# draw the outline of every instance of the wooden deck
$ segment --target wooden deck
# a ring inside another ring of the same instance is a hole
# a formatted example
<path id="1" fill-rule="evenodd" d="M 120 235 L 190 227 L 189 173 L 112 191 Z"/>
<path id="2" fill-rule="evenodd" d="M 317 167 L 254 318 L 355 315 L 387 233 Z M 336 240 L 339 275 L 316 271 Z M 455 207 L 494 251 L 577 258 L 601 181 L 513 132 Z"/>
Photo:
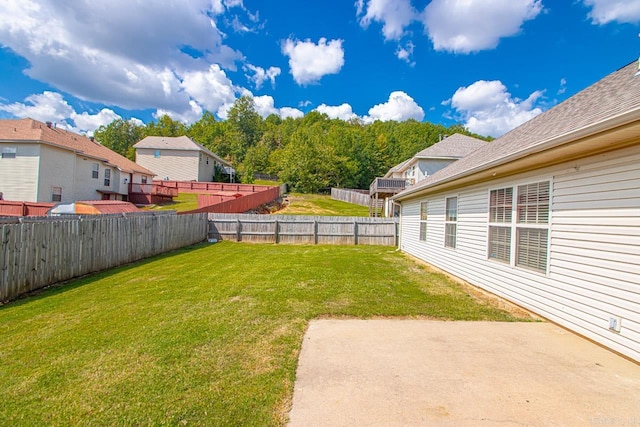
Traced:
<path id="1" fill-rule="evenodd" d="M 369 191 L 370 196 L 369 215 L 372 217 L 377 217 L 384 216 L 384 200 L 403 191 L 407 187 L 407 183 L 405 179 L 391 178 L 382 178 L 378 177 L 371 183 Z"/>

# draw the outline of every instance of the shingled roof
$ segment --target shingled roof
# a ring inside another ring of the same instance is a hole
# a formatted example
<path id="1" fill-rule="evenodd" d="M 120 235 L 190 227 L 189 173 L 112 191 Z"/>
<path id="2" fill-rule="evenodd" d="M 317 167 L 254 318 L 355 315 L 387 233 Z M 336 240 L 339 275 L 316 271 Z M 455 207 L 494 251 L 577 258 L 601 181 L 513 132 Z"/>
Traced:
<path id="1" fill-rule="evenodd" d="M 152 136 L 148 136 L 133 145 L 133 148 L 138 149 L 149 149 L 176 150 L 197 151 L 204 152 L 226 166 L 231 166 L 231 164 L 221 158 L 205 147 L 186 136 L 174 137 Z"/>
<path id="2" fill-rule="evenodd" d="M 401 200 L 413 196 L 417 193 L 424 193 L 437 186 L 441 189 L 462 179 L 543 151 L 553 149 L 604 130 L 609 127 L 620 126 L 640 120 L 640 76 L 634 76 L 638 70 L 637 61 L 634 61 L 556 106 L 530 120 L 476 151 L 445 168 L 394 197 Z"/>
<path id="3" fill-rule="evenodd" d="M 0 141 L 4 142 L 27 143 L 41 143 L 72 151 L 82 155 L 106 162 L 110 165 L 129 173 L 138 173 L 151 176 L 156 174 L 104 146 L 84 136 L 29 118 L 12 120 L 0 120 Z"/>
<path id="4" fill-rule="evenodd" d="M 452 135 L 445 138 L 441 141 L 417 153 L 414 158 L 426 159 L 427 158 L 436 158 L 459 159 L 466 156 L 480 148 L 484 147 L 487 143 L 486 141 L 458 133 Z"/>

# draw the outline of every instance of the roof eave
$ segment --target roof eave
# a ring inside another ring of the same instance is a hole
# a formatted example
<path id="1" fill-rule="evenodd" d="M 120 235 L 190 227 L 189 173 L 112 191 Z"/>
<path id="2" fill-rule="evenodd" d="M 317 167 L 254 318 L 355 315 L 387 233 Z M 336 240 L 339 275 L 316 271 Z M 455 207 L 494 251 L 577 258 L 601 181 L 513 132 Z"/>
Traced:
<path id="1" fill-rule="evenodd" d="M 634 143 L 633 138 L 629 138 L 629 128 L 637 130 L 635 141 L 640 133 L 640 108 L 627 112 L 608 119 L 546 140 L 508 156 L 497 159 L 436 182 L 429 186 L 418 188 L 410 188 L 396 195 L 391 199 L 401 201 L 452 188 L 506 176 L 588 156 L 625 147 Z M 543 157 L 547 158 L 550 153 L 561 151 L 565 151 L 562 156 L 556 156 L 555 161 L 550 159 L 543 164 L 534 164 L 532 160 L 539 160 Z M 608 141 L 600 141 L 605 137 L 610 137 L 615 134 L 619 137 Z M 530 158 L 532 164 L 524 165 L 522 160 Z M 584 149 L 583 145 L 588 142 L 592 143 Z M 604 142 L 598 146 L 596 142 Z"/>

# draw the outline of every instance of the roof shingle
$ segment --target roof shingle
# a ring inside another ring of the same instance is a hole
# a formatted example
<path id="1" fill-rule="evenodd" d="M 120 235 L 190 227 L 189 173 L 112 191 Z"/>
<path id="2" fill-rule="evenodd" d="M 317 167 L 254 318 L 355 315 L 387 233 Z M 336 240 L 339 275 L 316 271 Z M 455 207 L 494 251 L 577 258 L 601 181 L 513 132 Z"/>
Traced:
<path id="1" fill-rule="evenodd" d="M 640 112 L 640 76 L 634 76 L 638 70 L 637 60 L 609 75 L 558 105 L 539 115 L 472 153 L 415 185 L 395 197 L 399 199 L 423 191 L 427 191 L 429 187 L 445 182 L 450 182 L 490 166 L 494 167 L 525 156 L 527 150 L 572 133 L 612 119 L 620 115 L 636 111 Z"/>

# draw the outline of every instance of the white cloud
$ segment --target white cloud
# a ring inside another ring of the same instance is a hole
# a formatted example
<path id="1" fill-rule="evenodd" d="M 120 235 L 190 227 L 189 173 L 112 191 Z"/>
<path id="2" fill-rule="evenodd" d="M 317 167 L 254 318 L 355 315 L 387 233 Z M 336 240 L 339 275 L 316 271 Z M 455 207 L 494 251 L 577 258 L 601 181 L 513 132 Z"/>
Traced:
<path id="1" fill-rule="evenodd" d="M 245 75 L 249 80 L 254 82 L 256 89 L 260 89 L 265 81 L 269 80 L 273 88 L 275 85 L 275 78 L 281 74 L 281 69 L 278 67 L 270 67 L 266 70 L 263 68 L 248 63 L 243 66 L 244 71 L 250 71 L 254 73 L 253 76 L 246 74 Z"/>
<path id="2" fill-rule="evenodd" d="M 195 96 L 185 88 L 191 85 L 181 77 L 201 73 L 210 73 L 211 64 L 220 64 L 221 68 L 235 69 L 235 62 L 244 58 L 241 53 L 224 44 L 223 34 L 216 24 L 216 18 L 231 7 L 244 7 L 240 1 L 203 0 L 148 0 L 144 2 L 132 2 L 128 0 L 115 0 L 99 3 L 89 0 L 77 0 L 71 3 L 52 0 L 3 0 L 0 4 L 0 45 L 7 47 L 28 61 L 27 75 L 51 85 L 81 99 L 132 109 L 152 108 L 175 111 L 190 110 Z"/>
<path id="3" fill-rule="evenodd" d="M 340 119 L 346 121 L 359 117 L 353 112 L 351 105 L 344 103 L 338 106 L 329 106 L 323 103 L 314 110 L 324 114 L 325 114 L 332 119 Z"/>
<path id="4" fill-rule="evenodd" d="M 284 119 L 287 118 L 300 118 L 304 117 L 304 113 L 298 109 L 290 107 L 283 107 L 279 109 L 279 113 L 280 117 Z"/>
<path id="5" fill-rule="evenodd" d="M 367 124 L 377 120 L 384 121 L 404 121 L 410 119 L 414 119 L 420 121 L 424 118 L 424 110 L 408 95 L 404 92 L 400 91 L 396 91 L 391 93 L 386 103 L 376 105 L 367 111 L 369 115 L 362 118 Z"/>
<path id="6" fill-rule="evenodd" d="M 264 95 L 262 96 L 254 96 L 253 98 L 256 110 L 261 117 L 265 118 L 270 115 L 273 114 L 280 116 L 282 118 L 293 117 L 291 118 L 303 117 L 304 113 L 297 109 L 289 107 L 277 108 L 274 105 L 274 98 L 268 95 Z"/>
<path id="7" fill-rule="evenodd" d="M 416 64 L 412 60 L 412 56 L 414 51 L 415 45 L 409 40 L 404 47 L 399 45 L 395 53 L 398 59 L 402 60 L 413 66 Z"/>
<path id="8" fill-rule="evenodd" d="M 417 17 L 417 13 L 411 4 L 410 0 L 368 0 L 365 5 L 363 0 L 356 1 L 357 14 L 361 27 L 367 28 L 372 21 L 382 23 L 383 27 L 382 30 L 385 40 L 399 40 L 405 33 L 405 27 L 409 26 Z"/>
<path id="9" fill-rule="evenodd" d="M 306 101 L 300 101 L 298 104 L 299 107 L 306 107 L 312 104 L 313 103 L 309 100 L 304 100 Z"/>
<path id="10" fill-rule="evenodd" d="M 182 111 L 176 111 L 161 109 L 156 110 L 156 112 L 152 114 L 155 119 L 158 119 L 163 116 L 167 115 L 173 119 L 181 122 L 185 124 L 193 123 L 201 118 L 204 111 L 197 102 L 192 100 L 188 102 L 190 107 Z"/>
<path id="11" fill-rule="evenodd" d="M 537 100 L 543 95 L 543 91 L 535 91 L 525 100 L 513 98 L 501 81 L 488 81 L 480 80 L 466 87 L 462 87 L 457 90 L 451 99 L 446 102 L 456 109 L 460 118 L 465 121 L 465 126 L 471 131 L 475 133 L 497 137 L 505 133 L 536 116 L 542 112 L 541 108 L 534 106 Z"/>
<path id="12" fill-rule="evenodd" d="M 210 66 L 207 71 L 194 71 L 185 73 L 179 87 L 201 106 L 212 112 L 217 112 L 225 103 L 233 103 L 235 99 L 235 89 L 232 83 L 227 77 L 224 71 L 216 64 Z M 190 110 L 195 110 L 191 102 L 189 102 Z"/>
<path id="13" fill-rule="evenodd" d="M 615 21 L 621 23 L 636 23 L 640 21 L 640 0 L 583 0 L 585 6 L 593 8 L 588 16 L 594 24 L 603 25 Z"/>
<path id="14" fill-rule="evenodd" d="M 557 92 L 558 95 L 564 94 L 566 91 L 567 87 L 567 82 L 566 78 L 562 78 L 560 81 L 560 86 Z"/>
<path id="15" fill-rule="evenodd" d="M 33 94 L 25 98 L 25 103 L 0 104 L 0 111 L 5 111 L 18 118 L 32 118 L 44 122 L 50 121 L 57 124 L 61 127 L 79 133 L 85 133 L 91 136 L 95 130 L 102 125 L 106 125 L 122 117 L 110 109 L 104 108 L 94 115 L 86 112 L 78 113 L 68 103 L 60 93 L 48 91 L 45 91 L 41 94 Z"/>
<path id="16" fill-rule="evenodd" d="M 533 19 L 542 11 L 543 7 L 541 0 L 434 0 L 424 9 L 423 20 L 426 30 L 436 50 L 441 50 L 459 53 L 467 53 L 496 48 L 501 38 L 513 36 L 519 33 L 524 22 Z"/>
<path id="17" fill-rule="evenodd" d="M 0 110 L 5 111 L 16 117 L 23 118 L 32 118 L 36 120 L 43 121 L 59 122 L 71 117 L 75 110 L 64 100 L 61 94 L 49 91 L 45 91 L 41 94 L 33 94 L 25 98 L 25 103 L 14 103 L 6 105 L 0 105 Z"/>
<path id="18" fill-rule="evenodd" d="M 318 82 L 324 75 L 331 74 L 337 74 L 344 64 L 344 51 L 342 45 L 342 40 L 337 39 L 327 42 L 327 38 L 320 38 L 318 44 L 316 44 L 309 40 L 303 41 L 288 39 L 282 43 L 282 53 L 289 57 L 290 72 L 298 85 L 305 85 Z"/>
<path id="19" fill-rule="evenodd" d="M 122 117 L 110 109 L 103 108 L 96 114 L 90 114 L 86 112 L 83 112 L 79 114 L 74 112 L 71 116 L 71 118 L 75 124 L 75 127 L 84 131 L 93 133 L 94 130 L 103 125 L 107 125 L 113 121 Z"/>

